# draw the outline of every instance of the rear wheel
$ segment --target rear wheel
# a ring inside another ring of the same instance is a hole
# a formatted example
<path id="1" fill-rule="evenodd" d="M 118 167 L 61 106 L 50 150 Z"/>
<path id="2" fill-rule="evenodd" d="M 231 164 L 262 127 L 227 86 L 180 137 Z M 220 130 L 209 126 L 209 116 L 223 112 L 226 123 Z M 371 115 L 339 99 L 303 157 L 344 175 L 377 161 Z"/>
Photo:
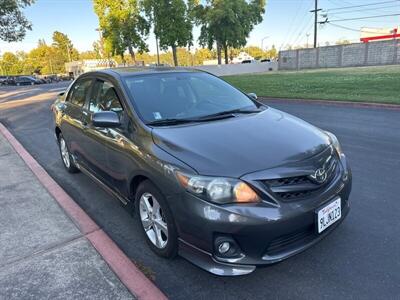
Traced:
<path id="1" fill-rule="evenodd" d="M 168 258 L 173 258 L 177 253 L 178 248 L 177 233 L 174 221 L 164 196 L 150 181 L 146 180 L 140 184 L 137 190 L 135 200 L 135 208 L 136 218 L 140 227 L 141 227 L 148 244 L 153 251 L 160 256 Z"/>
<path id="2" fill-rule="evenodd" d="M 60 152 L 64 167 L 66 168 L 68 172 L 73 173 L 75 173 L 79 172 L 79 169 L 77 168 L 69 151 L 65 140 L 62 134 L 63 133 L 60 133 L 58 139 Z"/>

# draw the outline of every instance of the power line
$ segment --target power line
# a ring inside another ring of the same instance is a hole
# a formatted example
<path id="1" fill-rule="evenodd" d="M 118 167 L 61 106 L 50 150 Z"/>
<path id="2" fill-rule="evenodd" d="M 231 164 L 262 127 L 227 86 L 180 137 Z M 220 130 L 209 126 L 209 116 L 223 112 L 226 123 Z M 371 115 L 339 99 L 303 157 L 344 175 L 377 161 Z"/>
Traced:
<path id="1" fill-rule="evenodd" d="M 360 32 L 360 29 L 351 28 L 349 27 L 336 24 L 330 23 L 331 22 L 327 23 L 329 25 L 340 28 L 347 30 L 356 32 Z M 378 34 L 381 32 L 377 31 L 367 31 L 363 30 L 364 33 Z"/>
<path id="2" fill-rule="evenodd" d="M 347 21 L 356 20 L 369 19 L 374 18 L 387 17 L 396 16 L 400 16 L 400 13 L 396 14 L 394 14 L 380 15 L 370 16 L 354 18 L 343 19 L 331 20 L 331 21 L 327 19 L 328 20 L 320 22 L 318 23 L 323 24 L 331 22 L 338 22 Z"/>
<path id="3" fill-rule="evenodd" d="M 298 16 L 299 16 L 299 13 L 303 7 L 304 1 L 306 0 L 302 0 L 302 1 L 298 3 L 300 4 L 294 18 L 292 19 L 289 28 L 288 26 L 288 30 L 285 36 L 286 36 L 279 48 L 279 50 L 283 47 L 287 40 L 288 40 L 290 32 L 291 32 L 295 21 L 296 21 Z"/>
<path id="4" fill-rule="evenodd" d="M 311 24 L 307 24 L 311 26 L 308 26 L 304 27 L 302 31 L 299 33 L 297 37 L 293 43 L 293 45 L 294 45 L 302 40 L 302 36 L 303 37 L 308 34 L 306 33 L 309 32 L 311 30 L 314 25 L 313 21 Z"/>
<path id="5" fill-rule="evenodd" d="M 394 2 L 400 3 L 400 0 L 394 0 L 390 1 L 386 1 L 374 3 L 365 4 L 361 5 L 356 5 L 343 7 L 328 9 L 327 11 L 344 10 L 354 8 L 370 6 L 380 5 L 388 3 L 396 3 Z"/>
<path id="6" fill-rule="evenodd" d="M 298 27 L 290 34 L 290 38 L 287 40 L 287 44 L 285 39 L 285 44 L 290 45 L 295 44 L 292 41 L 294 38 L 296 42 L 298 38 L 302 34 L 306 27 L 308 26 L 312 19 L 310 15 L 307 19 L 308 11 L 309 9 L 313 9 L 311 5 L 302 19 Z"/>
<path id="7" fill-rule="evenodd" d="M 400 6 L 398 5 L 393 5 L 389 6 L 377 7 L 371 8 L 367 8 L 356 10 L 340 12 L 335 12 L 330 16 L 335 15 L 340 15 L 344 14 L 360 12 L 374 10 L 379 10 L 387 8 L 393 8 L 395 7 L 400 8 Z M 327 10 L 325 14 L 328 14 L 328 12 Z"/>

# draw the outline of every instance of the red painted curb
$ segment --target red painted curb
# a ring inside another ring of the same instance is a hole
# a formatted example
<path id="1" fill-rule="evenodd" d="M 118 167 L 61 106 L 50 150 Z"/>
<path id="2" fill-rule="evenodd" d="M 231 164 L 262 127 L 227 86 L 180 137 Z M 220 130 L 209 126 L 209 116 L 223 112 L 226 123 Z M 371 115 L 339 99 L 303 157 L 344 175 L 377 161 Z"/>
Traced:
<path id="1" fill-rule="evenodd" d="M 50 176 L 44 169 L 27 151 L 2 123 L 0 123 L 0 133 L 2 133 L 26 164 L 32 171 L 41 183 L 59 204 L 64 210 L 107 263 L 121 281 L 128 289 L 131 293 L 139 299 L 150 300 L 162 300 L 167 298 L 133 263 L 112 240 L 86 213 Z"/>
<path id="2" fill-rule="evenodd" d="M 154 285 L 133 263 L 109 237 L 102 229 L 86 235 L 92 244 L 106 261 L 113 271 L 117 273 L 120 279 L 130 291 L 134 291 L 134 294 L 140 299 L 167 299 L 165 295 L 157 288 Z"/>
<path id="3" fill-rule="evenodd" d="M 374 108 L 392 110 L 400 110 L 400 105 L 396 104 L 375 103 L 365 102 L 355 102 L 345 101 L 323 100 L 304 99 L 300 99 L 292 98 L 294 99 L 287 98 L 283 98 L 269 97 L 259 96 L 259 101 L 264 101 L 280 103 L 304 103 L 315 104 L 326 105 L 341 106 L 345 106 L 359 108 Z"/>

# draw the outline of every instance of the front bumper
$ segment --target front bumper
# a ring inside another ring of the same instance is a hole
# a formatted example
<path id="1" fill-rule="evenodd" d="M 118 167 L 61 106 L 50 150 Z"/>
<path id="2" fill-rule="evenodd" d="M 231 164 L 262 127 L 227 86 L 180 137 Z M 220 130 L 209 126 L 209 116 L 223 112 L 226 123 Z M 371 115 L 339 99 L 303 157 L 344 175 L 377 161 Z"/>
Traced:
<path id="1" fill-rule="evenodd" d="M 230 205 L 220 206 L 201 200 L 190 194 L 186 193 L 181 197 L 180 201 L 173 201 L 173 210 L 179 234 L 179 251 L 180 255 L 200 267 L 214 274 L 225 276 L 245 275 L 254 271 L 256 267 L 276 263 L 301 252 L 315 244 L 335 229 L 345 218 L 349 212 L 350 206 L 348 201 L 352 183 L 351 172 L 344 157 L 341 157 L 343 169 L 348 172 L 345 181 L 341 175 L 323 195 L 313 198 L 287 203 L 279 203 L 275 205 L 265 202 L 256 204 L 240 205 Z M 319 235 L 315 223 L 316 210 L 336 197 L 341 197 L 342 218 Z M 232 258 L 225 258 L 218 255 L 214 245 L 215 238 L 222 236 L 227 236 L 235 241 L 240 250 L 240 255 Z"/>

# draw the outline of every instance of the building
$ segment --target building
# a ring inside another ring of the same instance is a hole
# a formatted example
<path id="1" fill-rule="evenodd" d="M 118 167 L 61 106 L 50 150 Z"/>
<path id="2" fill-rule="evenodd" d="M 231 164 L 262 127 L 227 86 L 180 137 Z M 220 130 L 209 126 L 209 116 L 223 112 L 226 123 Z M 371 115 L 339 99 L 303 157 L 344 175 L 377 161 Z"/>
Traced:
<path id="1" fill-rule="evenodd" d="M 97 70 L 109 68 L 117 66 L 117 64 L 114 60 L 110 59 L 92 59 L 88 60 L 76 61 L 65 63 L 65 67 L 66 71 L 69 75 L 74 77 L 74 78 L 85 72 Z"/>
<path id="2" fill-rule="evenodd" d="M 396 39 L 400 38 L 400 27 L 394 28 L 376 28 L 362 27 L 360 31 L 360 41 L 366 43 L 371 41 L 382 40 L 387 40 Z"/>

